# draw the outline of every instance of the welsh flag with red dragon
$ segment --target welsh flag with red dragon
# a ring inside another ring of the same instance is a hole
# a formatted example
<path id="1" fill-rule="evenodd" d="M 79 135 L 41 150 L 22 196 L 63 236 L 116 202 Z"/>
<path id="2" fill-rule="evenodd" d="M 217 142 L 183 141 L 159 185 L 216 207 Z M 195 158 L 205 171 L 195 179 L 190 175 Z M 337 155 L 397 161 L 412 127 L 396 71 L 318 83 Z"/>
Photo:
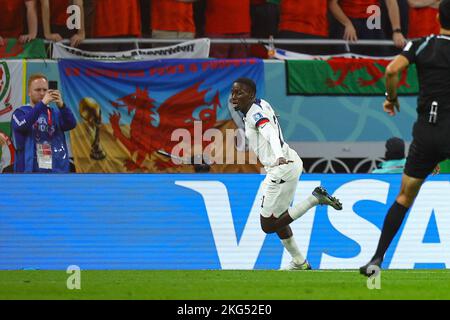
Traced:
<path id="1" fill-rule="evenodd" d="M 287 82 L 288 94 L 311 95 L 384 95 L 385 91 L 385 85 L 384 78 L 385 70 L 390 61 L 385 59 L 350 58 L 333 57 L 327 60 L 286 60 L 287 70 Z M 415 65 L 411 65 L 399 76 L 398 93 L 401 95 L 416 95 L 419 90 Z"/>
<path id="2" fill-rule="evenodd" d="M 229 140 L 229 132 L 236 132 L 239 126 L 232 118 L 229 105 L 230 91 L 233 81 L 239 77 L 250 77 L 257 83 L 258 95 L 264 95 L 264 69 L 262 60 L 167 59 L 165 60 L 130 62 L 104 62 L 81 60 L 59 60 L 59 69 L 63 93 L 66 103 L 73 111 L 78 121 L 77 128 L 70 132 L 70 140 L 77 172 L 193 172 L 193 164 L 182 164 L 198 154 L 205 155 L 205 150 L 214 149 L 213 155 L 216 162 L 211 166 L 211 172 L 259 172 L 259 165 L 255 162 L 246 161 L 243 165 L 234 160 L 238 156 L 250 157 L 248 150 L 236 148 L 234 136 Z"/>

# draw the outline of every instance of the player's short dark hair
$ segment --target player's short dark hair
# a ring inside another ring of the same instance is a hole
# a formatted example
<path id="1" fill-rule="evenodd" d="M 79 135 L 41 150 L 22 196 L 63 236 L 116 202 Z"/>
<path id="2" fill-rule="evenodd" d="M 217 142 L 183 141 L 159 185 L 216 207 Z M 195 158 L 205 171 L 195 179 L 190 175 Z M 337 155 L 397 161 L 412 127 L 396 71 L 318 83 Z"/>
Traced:
<path id="1" fill-rule="evenodd" d="M 255 82 L 252 79 L 248 78 L 243 77 L 239 78 L 234 81 L 235 83 L 239 83 L 247 85 L 248 87 L 252 89 L 253 93 L 256 94 L 256 86 Z"/>
<path id="2" fill-rule="evenodd" d="M 450 0 L 443 0 L 440 2 L 439 9 L 439 17 L 440 23 L 442 28 L 450 30 Z"/>

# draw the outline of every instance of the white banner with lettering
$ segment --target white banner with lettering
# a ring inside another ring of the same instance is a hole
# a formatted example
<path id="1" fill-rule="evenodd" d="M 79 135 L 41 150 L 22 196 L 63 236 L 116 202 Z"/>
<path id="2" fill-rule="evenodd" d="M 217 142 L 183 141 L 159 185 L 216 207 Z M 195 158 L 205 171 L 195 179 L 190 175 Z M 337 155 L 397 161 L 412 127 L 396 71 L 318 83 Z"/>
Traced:
<path id="1" fill-rule="evenodd" d="M 200 59 L 209 57 L 210 41 L 208 38 L 201 38 L 184 42 L 171 46 L 149 49 L 136 49 L 127 51 L 105 52 L 80 50 L 60 43 L 54 43 L 52 58 L 57 59 L 91 59 L 114 60 L 141 60 L 172 59 L 192 59 L 190 58 Z"/>

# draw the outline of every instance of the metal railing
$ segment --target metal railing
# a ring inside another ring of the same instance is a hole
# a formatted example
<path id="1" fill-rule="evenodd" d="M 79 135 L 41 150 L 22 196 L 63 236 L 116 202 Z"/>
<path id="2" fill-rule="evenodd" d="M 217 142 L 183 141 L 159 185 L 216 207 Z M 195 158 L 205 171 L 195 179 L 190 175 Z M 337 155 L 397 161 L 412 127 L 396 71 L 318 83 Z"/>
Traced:
<path id="1" fill-rule="evenodd" d="M 330 46 L 330 49 L 339 46 L 343 49 L 341 53 L 352 53 L 350 46 L 372 46 L 395 47 L 393 40 L 359 40 L 354 42 L 338 39 L 286 39 L 278 38 L 274 39 L 260 38 L 209 38 L 211 44 L 237 44 L 250 45 L 255 44 L 272 45 L 276 47 L 279 45 L 293 45 Z M 194 39 L 165 39 L 143 38 L 87 38 L 82 43 L 85 50 L 89 50 L 89 45 L 129 44 L 133 44 L 135 49 L 141 49 L 140 45 L 145 44 L 156 44 L 169 46 Z M 52 55 L 52 46 L 49 46 L 47 53 L 50 58 Z M 69 39 L 65 39 L 60 42 L 66 45 L 70 43 Z M 54 42 L 48 40 L 44 40 L 44 43 L 48 45 L 52 44 Z M 104 51 L 104 50 L 96 48 L 92 51 Z"/>
<path id="2" fill-rule="evenodd" d="M 216 44 L 216 43 L 227 44 L 267 44 L 269 41 L 275 44 L 292 44 L 321 45 L 347 45 L 390 46 L 394 46 L 394 42 L 391 40 L 360 40 L 353 42 L 336 39 L 282 39 L 276 38 L 272 40 L 265 38 L 210 38 L 211 43 Z M 174 44 L 184 42 L 191 39 L 164 39 L 142 38 L 90 38 L 84 40 L 82 44 L 121 44 L 125 43 L 146 44 Z M 69 43 L 69 39 L 64 39 L 61 43 Z M 53 42 L 45 39 L 44 43 L 49 44 Z"/>

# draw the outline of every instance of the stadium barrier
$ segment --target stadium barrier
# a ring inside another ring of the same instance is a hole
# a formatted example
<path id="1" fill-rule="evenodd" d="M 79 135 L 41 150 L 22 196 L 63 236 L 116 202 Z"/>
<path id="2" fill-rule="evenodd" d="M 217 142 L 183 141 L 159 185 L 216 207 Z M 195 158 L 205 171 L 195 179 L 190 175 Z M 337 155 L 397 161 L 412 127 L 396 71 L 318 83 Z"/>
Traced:
<path id="1" fill-rule="evenodd" d="M 0 198 L 0 269 L 66 269 L 70 264 L 85 269 L 276 269 L 290 261 L 276 234 L 267 235 L 260 230 L 259 216 L 262 175 L 168 174 L 164 175 L 130 174 L 24 175 L 0 175 L 0 184 L 3 188 Z M 315 269 L 354 269 L 368 261 L 375 249 L 386 212 L 398 193 L 401 175 L 380 175 L 346 174 L 324 175 L 305 174 L 301 177 L 294 202 L 300 201 L 308 196 L 315 186 L 322 185 L 342 201 L 344 209 L 338 212 L 328 207 L 316 207 L 292 225 L 299 247 Z M 444 268 L 450 267 L 450 175 L 431 176 L 424 184 L 402 227 L 387 253 L 383 267 L 393 269 Z"/>
<path id="2" fill-rule="evenodd" d="M 277 38 L 273 39 L 263 38 L 210 38 L 211 43 L 232 44 L 240 44 L 244 43 L 249 44 L 262 44 L 269 43 L 269 41 L 274 44 L 296 44 L 319 45 L 352 45 L 360 46 L 358 45 L 381 46 L 394 46 L 394 42 L 391 40 L 359 40 L 352 42 L 339 39 L 287 39 Z M 114 44 L 119 43 L 123 44 L 132 43 L 137 45 L 142 44 L 172 44 L 184 42 L 187 39 L 163 39 L 141 38 L 90 38 L 83 40 L 82 44 Z M 64 39 L 59 43 L 70 44 L 70 39 Z M 53 42 L 48 40 L 44 40 L 44 44 L 52 44 Z"/>
<path id="3" fill-rule="evenodd" d="M 273 105 L 276 110 L 283 128 L 286 141 L 302 156 L 306 172 L 312 173 L 323 172 L 334 172 L 357 173 L 369 172 L 374 169 L 385 151 L 385 141 L 392 136 L 403 138 L 408 143 L 411 139 L 411 129 L 416 117 L 416 96 L 401 96 L 401 112 L 394 118 L 389 117 L 382 111 L 382 103 L 385 96 L 331 96 L 313 96 L 287 95 L 286 70 L 284 61 L 264 60 L 264 85 L 258 95 L 263 97 Z M 22 60 L 8 60 L 8 64 L 11 72 L 10 85 L 6 83 L 0 93 L 0 132 L 10 135 L 10 119 L 12 111 L 6 107 L 9 89 L 16 88 L 12 91 L 10 105 L 23 105 L 27 97 L 26 88 L 20 85 L 30 75 L 37 72 L 44 72 L 50 80 L 61 82 L 56 61 L 26 60 L 26 68 L 13 68 L 13 65 L 21 64 Z M 103 122 L 107 124 L 109 116 L 108 112 L 103 112 Z M 450 165 L 448 161 L 446 166 L 441 167 L 443 172 L 450 172 Z M 6 146 L 2 144 L 3 154 L 4 159 L 7 152 Z M 67 98 L 67 92 L 63 91 L 63 97 Z M 4 167 L 9 164 L 6 159 Z M 20 76 L 14 76 L 17 71 Z M 78 114 L 76 105 L 74 111 Z"/>

